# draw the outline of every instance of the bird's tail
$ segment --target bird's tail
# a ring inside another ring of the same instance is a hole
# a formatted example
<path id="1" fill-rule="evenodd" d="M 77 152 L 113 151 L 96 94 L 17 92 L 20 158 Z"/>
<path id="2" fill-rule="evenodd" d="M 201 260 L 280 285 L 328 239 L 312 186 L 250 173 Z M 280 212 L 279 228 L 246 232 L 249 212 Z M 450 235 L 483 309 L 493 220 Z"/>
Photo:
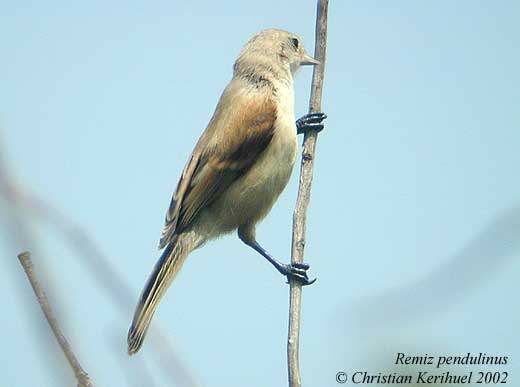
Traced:
<path id="1" fill-rule="evenodd" d="M 128 347 L 128 353 L 131 355 L 135 353 L 140 349 L 154 313 L 162 297 L 174 278 L 176 274 L 180 269 L 187 255 L 180 246 L 178 238 L 174 239 L 167 246 L 156 264 L 152 273 L 148 279 L 141 295 L 135 311 L 132 323 L 129 330 L 127 339 Z"/>

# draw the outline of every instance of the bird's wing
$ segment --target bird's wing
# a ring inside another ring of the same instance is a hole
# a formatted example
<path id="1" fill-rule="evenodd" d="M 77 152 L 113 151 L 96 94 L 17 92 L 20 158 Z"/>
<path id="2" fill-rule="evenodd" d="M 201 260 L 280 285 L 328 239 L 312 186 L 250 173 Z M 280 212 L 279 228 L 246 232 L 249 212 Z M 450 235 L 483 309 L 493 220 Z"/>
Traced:
<path id="1" fill-rule="evenodd" d="M 276 115 L 276 105 L 272 99 L 267 96 L 256 93 L 246 92 L 238 85 L 231 82 L 221 97 L 211 121 L 199 140 L 181 176 L 167 212 L 159 248 L 163 248 L 171 241 L 173 236 L 181 232 L 190 226 L 202 209 L 209 206 L 235 181 L 248 171 L 269 144 L 274 134 Z"/>

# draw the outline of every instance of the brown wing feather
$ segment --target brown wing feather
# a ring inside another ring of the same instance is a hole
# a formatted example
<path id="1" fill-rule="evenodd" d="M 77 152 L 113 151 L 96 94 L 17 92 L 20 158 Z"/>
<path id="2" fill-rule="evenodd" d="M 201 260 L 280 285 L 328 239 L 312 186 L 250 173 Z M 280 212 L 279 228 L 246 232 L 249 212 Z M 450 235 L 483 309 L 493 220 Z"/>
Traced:
<path id="1" fill-rule="evenodd" d="M 165 247 L 174 235 L 181 232 L 189 227 L 203 208 L 210 206 L 230 185 L 248 171 L 261 154 L 268 146 L 274 134 L 274 125 L 276 118 L 276 106 L 272 100 L 263 96 L 241 93 L 237 90 L 238 86 L 231 83 L 222 96 L 214 114 L 207 128 L 199 140 L 191 157 L 183 172 L 167 213 L 159 248 Z"/>

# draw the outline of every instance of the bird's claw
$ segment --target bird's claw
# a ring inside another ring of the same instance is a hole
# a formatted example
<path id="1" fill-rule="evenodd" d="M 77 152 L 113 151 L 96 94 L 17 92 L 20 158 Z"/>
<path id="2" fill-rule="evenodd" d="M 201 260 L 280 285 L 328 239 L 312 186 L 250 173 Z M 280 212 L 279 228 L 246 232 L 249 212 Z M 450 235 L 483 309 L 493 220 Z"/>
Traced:
<path id="1" fill-rule="evenodd" d="M 321 112 L 315 113 L 310 113 L 303 116 L 296 121 L 297 133 L 300 134 L 304 133 L 310 130 L 315 130 L 313 131 L 319 132 L 324 129 L 324 124 L 321 122 L 326 119 L 327 115 Z"/>
<path id="2" fill-rule="evenodd" d="M 307 270 L 311 267 L 307 264 L 302 262 L 303 263 L 292 263 L 284 266 L 283 274 L 287 277 L 289 283 L 292 279 L 298 282 L 304 286 L 313 284 L 316 280 L 316 278 L 309 280 L 307 273 Z"/>

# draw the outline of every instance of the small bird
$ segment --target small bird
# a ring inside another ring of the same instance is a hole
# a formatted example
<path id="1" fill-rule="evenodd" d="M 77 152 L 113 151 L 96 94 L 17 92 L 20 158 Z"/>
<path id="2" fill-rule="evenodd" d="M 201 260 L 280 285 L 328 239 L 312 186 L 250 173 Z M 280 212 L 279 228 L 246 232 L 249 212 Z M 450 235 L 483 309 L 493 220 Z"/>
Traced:
<path id="1" fill-rule="evenodd" d="M 159 246 L 164 251 L 155 266 L 141 294 L 127 338 L 129 355 L 139 350 L 158 304 L 189 254 L 209 240 L 238 229 L 238 237 L 264 257 L 282 274 L 288 278 L 298 280 L 304 285 L 313 283 L 307 275 L 308 264 L 284 264 L 275 259 L 255 240 L 255 225 L 266 216 L 289 180 L 295 162 L 297 147 L 297 134 L 310 130 L 321 131 L 326 114 L 320 113 L 307 114 L 295 122 L 293 76 L 300 65 L 318 65 L 318 61 L 306 53 L 300 37 L 295 34 L 276 29 L 268 29 L 258 33 L 246 43 L 234 64 L 233 77 L 221 96 L 211 120 L 199 139 L 183 171 L 167 212 Z"/>

